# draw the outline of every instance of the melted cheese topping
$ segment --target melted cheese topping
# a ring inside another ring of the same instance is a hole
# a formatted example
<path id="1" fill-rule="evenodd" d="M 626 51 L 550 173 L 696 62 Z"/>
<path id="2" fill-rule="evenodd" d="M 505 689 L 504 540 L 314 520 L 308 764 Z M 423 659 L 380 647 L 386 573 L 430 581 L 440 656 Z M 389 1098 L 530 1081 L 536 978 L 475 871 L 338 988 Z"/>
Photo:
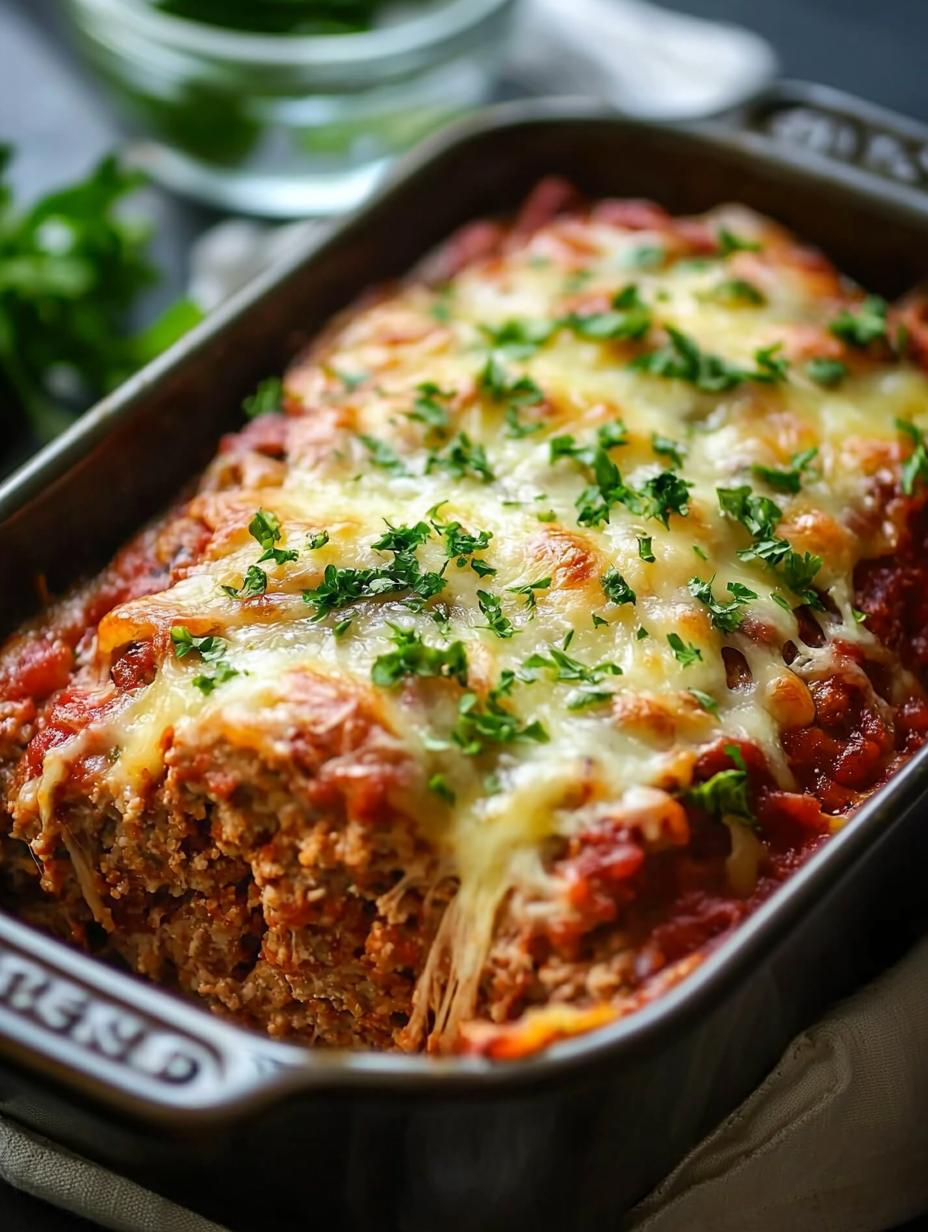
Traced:
<path id="1" fill-rule="evenodd" d="M 868 644 L 873 638 L 852 613 L 852 572 L 859 558 L 892 549 L 892 531 L 869 515 L 877 476 L 899 466 L 897 418 L 918 420 L 928 406 L 928 380 L 915 368 L 844 348 L 827 330 L 845 295 L 835 278 L 794 259 L 790 240 L 763 219 L 728 211 L 713 218 L 758 241 L 762 251 L 693 259 L 675 252 L 672 237 L 589 221 L 556 221 L 504 256 L 468 267 L 439 291 L 413 282 L 339 323 L 319 353 L 294 368 L 285 382 L 291 402 L 303 401 L 306 415 L 290 428 L 288 463 L 267 484 L 201 493 L 193 507 L 215 530 L 207 560 L 169 591 L 125 605 L 101 622 L 98 641 L 104 662 L 130 642 L 176 626 L 226 639 L 226 661 L 237 673 L 205 693 L 193 679 L 214 669 L 196 654 L 163 658 L 154 683 L 131 694 L 112 727 L 111 791 L 126 801 L 160 775 L 166 735 L 193 744 L 212 727 L 249 729 L 267 706 L 287 696 L 289 673 L 304 668 L 356 683 L 421 767 L 424 782 L 439 774 L 446 790 L 409 803 L 411 811 L 461 882 L 433 958 L 447 944 L 454 973 L 440 997 L 431 996 L 441 1031 L 470 1013 L 499 905 L 512 885 L 530 886 L 540 902 L 552 891 L 538 852 L 545 838 L 572 833 L 647 787 L 685 788 L 700 747 L 726 736 L 756 743 L 784 788 L 793 784 L 779 744 L 783 728 L 811 721 L 814 711 L 802 677 L 827 672 L 835 640 Z M 387 527 L 438 521 L 493 536 L 476 557 L 496 571 L 487 577 L 448 561 L 436 530 L 415 552 L 422 570 L 444 571 L 445 588 L 417 612 L 404 605 L 408 591 L 365 597 L 318 620 L 301 592 L 320 586 L 324 569 L 384 569 L 393 557 L 371 546 Z M 522 740 L 469 755 L 451 738 L 462 688 L 452 682 L 410 681 L 385 689 L 371 683 L 374 661 L 395 649 L 390 622 L 441 648 L 460 639 L 468 658 L 468 686 L 482 700 L 507 670 L 524 676 L 499 703 L 523 724 L 542 724 L 547 741 Z M 551 461 L 551 439 L 569 433 L 579 448 L 594 445 L 597 429 L 622 419 L 626 441 L 607 454 L 635 490 L 671 466 L 653 445 L 655 434 L 677 443 L 689 491 L 687 514 L 670 512 L 667 524 L 615 502 L 601 526 L 578 526 L 578 497 L 591 480 L 590 467 L 568 456 Z M 599 341 L 562 326 L 536 347 L 500 346 L 493 352 L 511 382 L 527 376 L 545 396 L 542 405 L 523 400 L 514 420 L 535 430 L 519 435 L 506 420 L 507 403 L 481 391 L 480 376 L 492 349 L 487 333 L 515 319 L 548 322 L 607 308 L 611 297 L 632 281 L 653 318 L 649 333 L 639 340 Z M 752 535 L 720 508 L 716 489 L 746 484 L 777 502 L 784 514 L 777 531 L 797 550 L 823 557 L 814 585 L 831 597 L 819 649 L 803 645 L 792 609 L 801 601 L 762 560 L 740 558 Z M 717 393 L 629 366 L 631 358 L 666 344 L 668 324 L 730 363 L 754 371 L 757 350 L 779 344 L 791 362 L 785 381 L 743 380 Z M 246 527 L 258 507 L 280 519 L 279 548 L 297 550 L 296 561 L 266 562 L 267 594 L 250 600 L 228 595 L 261 553 Z M 721 632 L 687 586 L 693 577 L 709 581 L 719 602 L 730 601 L 729 583 L 752 591 L 740 628 Z M 582 665 L 614 664 L 622 674 L 603 674 L 595 685 L 558 680 L 525 660 L 563 646 Z M 445 453 L 458 432 L 484 448 L 493 479 L 452 475 L 428 457 Z M 816 449 L 795 495 L 772 489 L 752 467 L 789 468 L 794 454 Z M 811 380 L 804 361 L 815 354 L 841 356 L 849 372 L 834 389 Z M 426 381 L 449 418 L 444 434 L 410 415 Z M 513 636 L 497 637 L 478 606 L 479 589 L 497 595 Z M 608 568 L 617 570 L 636 596 L 634 603 L 611 603 L 600 581 Z M 730 689 L 722 650 L 726 645 L 743 654 L 751 677 Z M 665 247 L 657 267 L 635 268 L 641 248 Z M 758 295 L 733 299 L 723 286 L 735 279 L 750 283 Z M 582 709 L 570 707 L 584 688 L 606 694 Z M 379 466 L 364 436 L 390 446 Z M 800 649 L 790 667 L 782 655 L 788 640 Z M 309 550 L 308 538 L 325 529 L 326 545 Z M 533 601 L 512 589 L 540 582 Z M 645 561 L 638 541 L 647 535 L 655 560 Z M 680 638 L 691 653 L 676 654 L 668 639 Z"/>

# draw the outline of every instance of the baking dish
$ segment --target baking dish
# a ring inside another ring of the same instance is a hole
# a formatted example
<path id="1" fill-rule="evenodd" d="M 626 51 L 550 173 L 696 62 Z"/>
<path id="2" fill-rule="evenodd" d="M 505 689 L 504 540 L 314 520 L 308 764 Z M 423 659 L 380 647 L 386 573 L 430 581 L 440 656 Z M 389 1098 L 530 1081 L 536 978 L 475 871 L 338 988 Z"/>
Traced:
<path id="1" fill-rule="evenodd" d="M 879 932 L 900 933 L 887 905 L 905 902 L 901 876 L 925 841 L 918 815 L 926 759 L 921 754 L 684 986 L 626 1022 L 514 1066 L 363 1055 L 311 1054 L 255 1038 L 31 932 L 8 918 L 0 918 L 0 985 L 5 1111 L 234 1227 L 296 1227 L 323 1214 L 340 1226 L 409 1228 L 590 1227 L 622 1212 L 765 1073 L 789 1038 L 832 995 L 863 975 Z M 853 134 L 881 132 L 904 152 L 920 135 L 845 99 L 784 90 L 738 116 L 742 128 L 674 129 L 635 125 L 571 104 L 523 104 L 463 128 L 415 157 L 364 212 L 300 259 L 262 279 L 162 361 L 143 372 L 7 485 L 0 495 L 5 621 L 29 607 L 24 578 L 43 571 L 54 591 L 94 564 L 197 469 L 242 394 L 293 351 L 325 318 L 365 286 L 403 271 L 432 244 L 467 218 L 508 208 L 540 175 L 557 171 L 592 193 L 653 196 L 674 210 L 695 211 L 734 198 L 772 214 L 825 248 L 841 267 L 888 295 L 915 283 L 928 264 L 928 213 L 911 183 L 892 190 L 865 174 L 778 149 L 770 131 L 815 132 L 815 117 Z M 180 408 L 199 406 L 194 422 Z"/>

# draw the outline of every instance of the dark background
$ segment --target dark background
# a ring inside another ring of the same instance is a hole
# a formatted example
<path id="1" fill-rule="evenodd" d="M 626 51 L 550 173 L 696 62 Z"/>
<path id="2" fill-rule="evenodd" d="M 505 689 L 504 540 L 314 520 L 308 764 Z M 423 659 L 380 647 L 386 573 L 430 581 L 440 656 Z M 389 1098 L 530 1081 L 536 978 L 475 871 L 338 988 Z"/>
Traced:
<path id="1" fill-rule="evenodd" d="M 928 122 L 928 0 L 675 0 L 665 6 L 713 19 L 740 22 L 766 36 L 776 48 L 785 75 L 828 83 Z M 0 0 L 0 142 L 12 142 L 20 152 L 13 166 L 14 188 L 28 198 L 84 173 L 95 159 L 112 149 L 119 136 L 94 88 L 70 60 L 61 16 L 62 0 Z M 185 287 L 186 253 L 191 240 L 216 217 L 203 208 L 183 204 L 154 189 L 146 194 L 145 208 L 157 227 L 155 255 L 165 277 L 146 307 L 153 312 Z M 5 1232 L 86 1232 L 91 1225 L 52 1209 L 0 1183 L 0 1231 Z M 928 1217 L 907 1226 L 909 1232 L 928 1227 Z"/>

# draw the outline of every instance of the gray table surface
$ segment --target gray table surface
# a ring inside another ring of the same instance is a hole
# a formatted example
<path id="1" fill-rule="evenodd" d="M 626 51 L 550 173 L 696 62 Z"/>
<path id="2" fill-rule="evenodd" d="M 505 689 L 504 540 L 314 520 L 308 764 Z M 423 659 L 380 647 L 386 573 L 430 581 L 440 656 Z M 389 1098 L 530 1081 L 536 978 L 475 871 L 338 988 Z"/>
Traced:
<path id="1" fill-rule="evenodd" d="M 928 122 L 928 73 L 925 66 L 928 43 L 928 0 L 709 0 L 676 0 L 666 6 L 718 20 L 737 21 L 765 35 L 776 46 L 785 74 L 835 85 Z M 71 57 L 62 20 L 62 0 L 0 0 L 0 142 L 12 142 L 18 151 L 11 174 L 16 192 L 29 198 L 79 175 L 120 140 L 117 128 L 96 88 Z M 148 316 L 185 287 L 186 257 L 192 239 L 218 217 L 207 209 L 182 202 L 157 189 L 148 190 L 140 206 L 156 225 L 155 256 L 164 278 L 143 309 Z M 57 1211 L 0 1183 L 0 1229 L 9 1232 L 75 1232 L 91 1225 Z M 906 1232 L 928 1227 L 928 1216 L 909 1225 Z"/>

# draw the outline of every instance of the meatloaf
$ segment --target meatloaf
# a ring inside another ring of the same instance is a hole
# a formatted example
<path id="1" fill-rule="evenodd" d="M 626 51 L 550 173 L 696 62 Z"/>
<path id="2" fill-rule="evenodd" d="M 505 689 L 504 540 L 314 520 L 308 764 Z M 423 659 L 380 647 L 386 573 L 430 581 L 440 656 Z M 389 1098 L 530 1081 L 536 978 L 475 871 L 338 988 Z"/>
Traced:
<path id="1" fill-rule="evenodd" d="M 513 1058 L 630 1013 L 684 977 L 839 828 L 923 741 L 928 728 L 927 383 L 923 307 L 916 296 L 894 307 L 864 292 L 776 224 L 734 205 L 682 219 L 647 201 L 585 201 L 559 180 L 543 182 L 514 219 L 471 224 L 402 282 L 375 292 L 331 324 L 314 346 L 245 402 L 246 426 L 227 438 L 193 492 L 127 545 L 100 577 L 53 603 L 0 651 L 3 900 L 35 923 L 270 1035 L 328 1046 L 475 1051 Z"/>

